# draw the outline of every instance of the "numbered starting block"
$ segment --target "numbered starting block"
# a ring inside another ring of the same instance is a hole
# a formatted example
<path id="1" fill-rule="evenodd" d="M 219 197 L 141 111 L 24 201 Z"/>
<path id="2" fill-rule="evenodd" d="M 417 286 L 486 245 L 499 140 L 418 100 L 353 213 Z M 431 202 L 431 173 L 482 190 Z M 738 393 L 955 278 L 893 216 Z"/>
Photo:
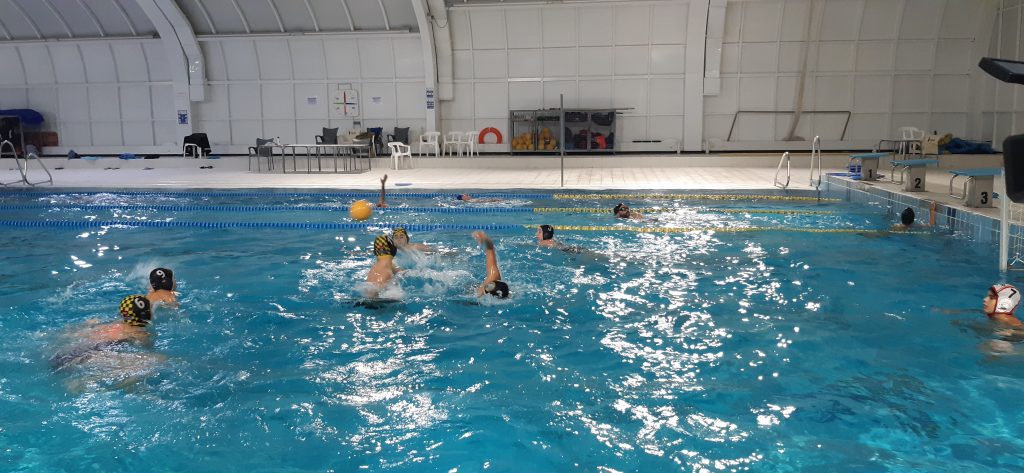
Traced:
<path id="1" fill-rule="evenodd" d="M 939 161 L 936 159 L 913 159 L 909 160 L 894 160 L 891 162 L 892 170 L 890 178 L 894 183 L 904 183 L 903 190 L 907 192 L 924 192 L 926 189 L 926 166 L 930 164 L 938 165 Z M 896 180 L 896 175 L 898 169 L 899 171 L 899 181 Z"/>
<path id="2" fill-rule="evenodd" d="M 873 181 L 878 179 L 878 169 L 879 161 L 881 158 L 889 156 L 889 153 L 864 153 L 862 154 L 853 154 L 849 155 L 851 164 L 855 165 L 859 163 L 861 170 L 861 181 Z"/>
<path id="3" fill-rule="evenodd" d="M 993 194 L 994 178 L 1002 174 L 1002 168 L 975 168 L 971 169 L 953 170 L 949 172 L 953 175 L 950 181 L 950 195 L 957 198 L 962 199 L 967 207 L 993 207 Z M 954 191 L 954 181 L 959 177 L 965 177 L 962 188 L 962 193 L 959 194 Z"/>

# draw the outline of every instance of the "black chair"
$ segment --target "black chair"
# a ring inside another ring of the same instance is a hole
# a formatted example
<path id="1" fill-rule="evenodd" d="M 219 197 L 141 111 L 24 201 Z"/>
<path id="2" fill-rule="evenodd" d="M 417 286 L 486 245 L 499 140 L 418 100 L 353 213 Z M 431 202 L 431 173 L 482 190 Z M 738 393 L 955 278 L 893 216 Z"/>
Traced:
<path id="1" fill-rule="evenodd" d="M 183 157 L 202 158 L 209 155 L 211 152 L 210 142 L 206 133 L 194 133 L 184 137 L 183 143 Z"/>
<path id="2" fill-rule="evenodd" d="M 400 142 L 404 144 L 409 145 L 409 132 L 410 128 L 408 127 L 400 128 L 395 126 L 394 130 L 394 134 L 387 134 L 387 142 Z"/>
<path id="3" fill-rule="evenodd" d="M 322 128 L 322 135 L 316 135 L 315 138 L 317 144 L 338 144 L 338 128 Z"/>
<path id="4" fill-rule="evenodd" d="M 261 172 L 260 161 L 261 158 L 267 158 L 268 166 L 268 170 L 273 170 L 273 148 L 274 140 L 270 139 L 264 139 L 256 138 L 256 147 L 249 147 L 249 171 L 251 171 L 252 158 L 256 158 L 258 172 Z"/>
<path id="5" fill-rule="evenodd" d="M 384 145 L 383 138 L 383 127 L 374 127 L 372 128 L 367 128 L 368 132 L 372 133 L 373 137 L 371 143 L 371 149 L 373 157 L 379 156 L 383 154 Z"/>

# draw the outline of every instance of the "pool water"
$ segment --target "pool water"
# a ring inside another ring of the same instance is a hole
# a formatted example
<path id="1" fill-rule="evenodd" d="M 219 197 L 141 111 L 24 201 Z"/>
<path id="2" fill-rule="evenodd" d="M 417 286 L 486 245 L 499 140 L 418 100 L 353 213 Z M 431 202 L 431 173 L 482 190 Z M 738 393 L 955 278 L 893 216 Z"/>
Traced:
<path id="1" fill-rule="evenodd" d="M 986 287 L 999 280 L 994 250 L 941 231 L 886 233 L 894 218 L 885 209 L 830 201 L 632 199 L 632 208 L 655 208 L 644 221 L 617 222 L 608 214 L 585 211 L 536 211 L 532 208 L 610 208 L 616 201 L 598 198 L 566 200 L 520 193 L 501 203 L 456 206 L 449 197 L 390 197 L 390 211 L 379 212 L 362 226 L 315 229 L 314 223 L 346 222 L 349 198 L 310 194 L 146 194 L 0 193 L 0 295 L 4 308 L 0 333 L 0 466 L 11 471 L 494 471 L 853 471 L 1010 471 L 1024 468 L 1024 357 L 992 355 L 980 347 L 995 336 L 979 309 Z M 183 307 L 156 311 L 155 344 L 129 363 L 87 363 L 75 370 L 52 372 L 47 360 L 69 342 L 60 335 L 92 318 L 117 319 L 117 304 L 125 294 L 145 292 L 148 272 L 159 265 L 174 269 Z M 411 239 L 440 247 L 438 254 L 400 255 L 395 262 L 406 270 L 390 293 L 398 301 L 364 303 L 357 289 L 371 265 L 372 238 L 383 228 L 404 223 L 422 225 Z M 504 278 L 513 289 L 510 300 L 477 299 L 470 294 L 485 272 L 482 252 L 468 234 L 475 227 L 491 228 Z M 537 248 L 531 226 L 543 223 L 580 228 L 557 231 L 556 239 L 588 250 L 580 254 Z M 165 227 L 89 226 L 96 221 L 176 223 Z M 637 233 L 643 227 L 689 229 L 672 233 Z M 217 222 L 248 222 L 252 227 L 215 228 Z"/>

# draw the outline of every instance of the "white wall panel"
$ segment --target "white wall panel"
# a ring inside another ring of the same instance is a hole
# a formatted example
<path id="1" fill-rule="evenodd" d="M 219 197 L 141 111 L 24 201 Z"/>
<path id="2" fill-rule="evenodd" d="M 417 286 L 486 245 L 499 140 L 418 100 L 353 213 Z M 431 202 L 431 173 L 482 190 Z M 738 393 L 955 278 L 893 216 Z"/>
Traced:
<path id="1" fill-rule="evenodd" d="M 262 116 L 266 119 L 290 119 L 295 118 L 295 101 L 294 90 L 292 84 L 286 83 L 266 83 L 261 86 L 262 112 Z"/>
<path id="2" fill-rule="evenodd" d="M 289 45 L 289 41 L 283 40 L 256 40 L 255 43 L 260 74 L 258 78 L 266 80 L 283 80 L 292 79 L 292 55 Z"/>
<path id="3" fill-rule="evenodd" d="M 422 119 L 426 105 L 425 91 L 423 83 L 396 83 L 397 105 L 397 118 L 403 120 L 418 119 Z"/>
<path id="4" fill-rule="evenodd" d="M 123 146 L 122 127 L 120 122 L 91 121 L 92 146 Z"/>
<path id="5" fill-rule="evenodd" d="M 502 9 L 491 8 L 487 9 L 475 9 L 470 14 L 470 24 L 472 40 L 472 48 L 475 50 L 488 49 L 505 49 L 506 45 L 506 40 L 504 32 L 505 22 Z"/>
<path id="6" fill-rule="evenodd" d="M 24 88 L 0 88 L 0 109 L 19 108 L 26 108 L 29 103 L 28 90 Z"/>
<path id="7" fill-rule="evenodd" d="M 975 23 L 984 12 L 979 6 L 977 0 L 947 0 L 946 6 L 940 28 L 940 36 L 944 38 L 951 38 L 970 39 L 974 37 L 975 32 L 973 27 Z"/>
<path id="8" fill-rule="evenodd" d="M 42 44 L 25 44 L 18 46 L 21 56 L 21 60 L 24 67 L 27 83 L 40 84 L 51 84 L 56 82 L 53 64 L 47 46 Z"/>
<path id="9" fill-rule="evenodd" d="M 822 18 L 820 39 L 825 41 L 834 40 L 856 40 L 859 36 L 858 27 L 861 21 L 861 14 L 863 6 L 863 0 L 831 0 L 823 3 L 824 7 Z"/>
<path id="10" fill-rule="evenodd" d="M 319 39 L 292 39 L 287 42 L 287 47 L 291 58 L 292 76 L 296 79 L 323 79 L 327 77 L 324 46 L 324 42 Z"/>
<path id="11" fill-rule="evenodd" d="M 726 77 L 721 79 L 721 86 L 720 93 L 715 96 L 709 96 L 705 98 L 705 113 L 710 114 L 727 114 L 731 115 L 738 110 L 739 103 L 738 98 L 739 82 L 738 78 L 732 77 Z"/>
<path id="12" fill-rule="evenodd" d="M 857 113 L 888 113 L 892 104 L 892 77 L 887 75 L 880 75 L 878 76 L 858 76 L 854 78 L 854 92 L 853 111 Z"/>
<path id="13" fill-rule="evenodd" d="M 723 74 L 734 74 L 739 72 L 740 52 L 740 45 L 735 43 L 731 44 L 722 44 L 722 51 L 720 73 Z M 781 47 L 780 57 L 784 57 L 787 49 L 790 49 L 787 44 L 783 44 Z M 784 60 L 780 58 L 780 69 Z"/>
<path id="14" fill-rule="evenodd" d="M 45 118 L 44 129 L 54 131 L 58 130 L 60 118 L 58 114 L 58 96 L 56 88 L 52 87 L 36 87 L 28 89 L 28 101 L 24 106 L 33 108 L 40 112 Z"/>
<path id="15" fill-rule="evenodd" d="M 775 103 L 775 90 L 776 86 L 774 77 L 743 77 L 739 79 L 739 109 L 744 110 L 772 110 L 776 109 Z"/>
<path id="16" fill-rule="evenodd" d="M 448 17 L 452 37 L 453 49 L 460 50 L 468 50 L 472 49 L 472 44 L 469 11 L 461 9 L 453 9 L 449 10 Z"/>
<path id="17" fill-rule="evenodd" d="M 395 62 L 391 42 L 387 39 L 359 39 L 358 43 L 360 54 L 361 76 L 364 78 L 393 78 L 395 75 Z"/>
<path id="18" fill-rule="evenodd" d="M 507 83 L 501 82 L 493 83 L 479 83 L 475 84 L 474 108 L 474 118 L 502 118 L 508 116 L 508 90 Z"/>
<path id="19" fill-rule="evenodd" d="M 543 54 L 541 49 L 510 49 L 508 52 L 508 77 L 515 78 L 535 78 L 542 77 L 543 73 Z M 581 48 L 580 52 L 582 61 L 583 48 Z"/>
<path id="20" fill-rule="evenodd" d="M 543 90 L 542 83 L 538 81 L 517 81 L 508 83 L 509 110 L 529 110 L 538 109 L 543 107 Z M 582 80 L 580 84 L 581 94 L 584 87 Z"/>
<path id="21" fill-rule="evenodd" d="M 612 107 L 613 103 L 612 80 L 580 80 L 578 84 L 579 102 L 582 106 L 590 108 L 601 108 Z"/>
<path id="22" fill-rule="evenodd" d="M 900 41 L 897 46 L 896 51 L 896 70 L 903 71 L 928 71 L 933 68 L 935 53 L 935 41 Z"/>
<path id="23" fill-rule="evenodd" d="M 814 107 L 818 110 L 850 110 L 852 106 L 851 94 L 852 90 L 852 81 L 850 76 L 818 76 L 815 81 L 815 94 Z"/>
<path id="24" fill-rule="evenodd" d="M 806 39 L 807 17 L 810 13 L 810 0 L 787 0 L 785 2 L 781 26 L 781 41 L 803 41 Z"/>
<path id="25" fill-rule="evenodd" d="M 163 45 L 156 41 L 143 42 L 143 48 L 146 58 L 150 80 L 153 81 L 170 81 L 171 79 L 169 67 L 167 63 L 166 54 L 163 48 Z"/>
<path id="26" fill-rule="evenodd" d="M 86 79 L 92 83 L 108 83 L 117 82 L 117 69 L 115 65 L 111 49 L 108 43 L 95 42 L 79 44 L 79 47 L 86 70 Z"/>
<path id="27" fill-rule="evenodd" d="M 651 56 L 650 69 L 650 74 L 683 74 L 685 71 L 685 55 L 686 47 L 683 45 L 653 45 L 650 52 Z"/>
<path id="28" fill-rule="evenodd" d="M 458 50 L 453 52 L 453 58 L 454 62 L 453 73 L 455 79 L 474 79 L 474 74 L 473 51 L 469 50 L 459 51 Z"/>
<path id="29" fill-rule="evenodd" d="M 927 112 L 931 103 L 929 91 L 931 79 L 931 76 L 925 75 L 902 75 L 894 77 L 893 90 L 893 112 Z"/>
<path id="30" fill-rule="evenodd" d="M 469 83 L 456 83 L 454 86 L 454 100 L 443 102 L 444 107 L 442 116 L 448 119 L 472 119 L 474 110 L 473 99 L 475 94 L 473 84 Z"/>
<path id="31" fill-rule="evenodd" d="M 616 75 L 647 75 L 649 68 L 649 46 L 619 46 L 615 48 L 614 61 L 615 66 L 614 69 Z"/>
<path id="32" fill-rule="evenodd" d="M 931 39 L 938 37 L 938 29 L 940 25 L 946 0 L 905 0 L 905 9 L 903 13 L 900 34 L 900 39 Z"/>
<path id="33" fill-rule="evenodd" d="M 507 9 L 504 14 L 507 27 L 508 49 L 519 48 L 538 48 L 542 47 L 542 22 L 540 13 L 540 9 Z"/>
<path id="34" fill-rule="evenodd" d="M 875 140 L 879 137 L 888 136 L 888 114 L 854 114 L 851 118 L 847 134 L 847 138 L 853 140 Z"/>
<path id="35" fill-rule="evenodd" d="M 579 30 L 579 46 L 610 46 L 614 44 L 614 27 L 615 9 L 610 6 L 589 6 L 578 10 L 579 23 L 581 27 Z"/>
<path id="36" fill-rule="evenodd" d="M 238 144 L 243 144 L 247 143 L 254 147 L 256 138 L 271 139 L 278 135 L 263 134 L 262 121 L 258 120 L 234 119 L 230 122 L 231 130 L 232 142 Z"/>
<path id="37" fill-rule="evenodd" d="M 362 85 L 363 117 L 370 119 L 392 119 L 396 116 L 397 110 L 395 86 L 392 82 L 367 82 Z"/>
<path id="38" fill-rule="evenodd" d="M 743 17 L 743 2 L 729 1 L 726 6 L 725 28 L 723 42 L 728 43 L 736 43 L 740 41 L 740 34 Z"/>
<path id="39" fill-rule="evenodd" d="M 504 50 L 483 50 L 481 51 L 473 51 L 473 58 L 474 76 L 477 78 L 505 78 L 509 76 L 507 69 L 508 62 L 508 58 Z"/>
<path id="40" fill-rule="evenodd" d="M 295 143 L 299 142 L 295 120 L 273 119 L 264 119 L 262 126 L 262 133 L 264 136 L 279 137 L 283 143 Z M 304 136 L 302 141 L 313 140 L 313 136 Z"/>
<path id="41" fill-rule="evenodd" d="M 579 50 L 579 74 L 582 76 L 609 76 L 613 74 L 614 61 L 613 60 L 614 49 L 610 47 L 581 47 Z"/>
<path id="42" fill-rule="evenodd" d="M 855 52 L 855 42 L 849 41 L 843 41 L 841 42 L 823 42 L 818 45 L 818 51 L 817 70 L 825 72 L 848 72 L 854 70 Z"/>
<path id="43" fill-rule="evenodd" d="M 49 49 L 54 67 L 57 80 L 58 83 L 82 83 L 86 82 L 83 58 L 76 44 L 68 44 L 66 45 L 50 45 Z"/>
<path id="44" fill-rule="evenodd" d="M 782 12 L 784 3 L 776 1 L 752 3 L 745 6 L 742 28 L 742 42 L 776 42 L 780 37 L 780 29 L 782 21 Z"/>
<path id="45" fill-rule="evenodd" d="M 398 78 L 424 78 L 424 59 L 422 47 L 420 39 L 418 38 L 393 38 L 392 42 L 395 61 L 395 73 Z"/>
<path id="46" fill-rule="evenodd" d="M 615 45 L 647 45 L 650 41 L 651 13 L 649 5 L 640 4 L 638 5 L 619 5 L 615 7 Z M 587 27 L 587 25 L 581 25 L 581 27 Z"/>
<path id="47" fill-rule="evenodd" d="M 117 80 L 122 83 L 127 82 L 146 82 L 150 80 L 145 55 L 141 44 L 122 42 L 117 42 L 110 45 L 114 56 L 117 69 Z"/>
<path id="48" fill-rule="evenodd" d="M 141 122 L 131 121 L 122 123 L 123 145 L 131 147 L 134 146 L 150 146 L 154 145 L 153 138 L 153 127 L 152 122 L 148 121 Z"/>
<path id="49" fill-rule="evenodd" d="M 228 85 L 229 93 L 229 104 L 232 118 L 236 119 L 240 118 L 257 119 L 262 117 L 262 98 L 259 84 L 247 83 L 238 83 Z"/>
<path id="50" fill-rule="evenodd" d="M 894 43 L 890 42 L 859 42 L 856 63 L 856 69 L 860 71 L 888 71 L 893 70 L 895 47 Z"/>
<path id="51" fill-rule="evenodd" d="M 649 106 L 648 110 L 651 115 L 684 115 L 684 83 L 683 79 L 651 79 L 649 83 L 649 95 L 648 93 Z"/>
<path id="52" fill-rule="evenodd" d="M 650 139 L 659 139 L 664 140 L 679 139 L 682 133 L 683 127 L 683 116 L 659 116 L 649 118 L 647 124 L 647 137 Z"/>
<path id="53" fill-rule="evenodd" d="M 963 75 L 935 75 L 932 82 L 933 89 L 931 107 L 932 112 L 955 112 L 966 113 L 968 110 L 968 102 L 969 94 L 965 93 L 969 87 L 969 76 Z"/>
<path id="54" fill-rule="evenodd" d="M 575 48 L 547 48 L 543 50 L 544 62 L 544 73 L 545 77 L 556 77 L 577 76 L 577 67 L 579 59 L 577 49 Z"/>
<path id="55" fill-rule="evenodd" d="M 206 94 L 206 101 L 195 103 L 194 111 L 197 115 L 197 120 L 226 120 L 230 118 L 229 107 L 229 97 L 228 86 L 224 84 L 207 85 Z"/>
<path id="56" fill-rule="evenodd" d="M 958 137 L 966 136 L 967 130 L 967 123 L 968 115 L 965 113 L 933 113 L 930 118 L 929 131 L 937 131 L 941 130 L 941 133 L 952 133 Z M 1021 120 L 1018 117 L 1018 122 Z"/>
<path id="57" fill-rule="evenodd" d="M 648 93 L 648 81 L 645 79 L 616 79 L 613 83 L 613 106 L 617 108 L 634 108 L 627 113 L 633 115 L 645 115 L 649 112 L 647 111 Z"/>
<path id="58" fill-rule="evenodd" d="M 58 89 L 60 117 L 62 121 L 86 121 L 90 120 L 89 99 L 88 91 L 86 87 L 62 87 Z"/>
<path id="59" fill-rule="evenodd" d="M 543 108 L 559 107 L 559 94 L 564 95 L 564 103 L 565 107 L 576 107 L 583 106 L 579 103 L 578 96 L 578 83 L 574 81 L 547 81 L 543 83 L 543 97 L 544 99 Z"/>
<path id="60" fill-rule="evenodd" d="M 863 20 L 860 26 L 860 37 L 869 40 L 896 39 L 899 29 L 899 24 L 901 12 L 901 3 L 893 0 L 865 0 Z"/>
<path id="61" fill-rule="evenodd" d="M 244 80 L 256 80 L 260 78 L 260 66 L 256 51 L 256 46 L 252 40 L 233 40 L 222 41 L 221 44 L 226 61 L 226 66 L 229 80 L 235 81 Z"/>
<path id="62" fill-rule="evenodd" d="M 356 41 L 349 39 L 329 39 L 324 41 L 327 72 L 328 78 L 335 79 L 348 79 L 361 77 L 361 72 L 359 54 Z"/>
<path id="63" fill-rule="evenodd" d="M 544 47 L 576 47 L 577 43 L 577 31 L 576 26 L 577 16 L 575 8 L 565 7 L 546 7 L 541 10 L 543 29 L 542 34 Z"/>
<path id="64" fill-rule="evenodd" d="M 319 119 L 325 121 L 328 117 L 328 105 L 331 99 L 326 84 L 318 83 L 296 83 L 294 86 L 294 101 L 295 117 L 298 119 Z M 309 103 L 310 97 L 314 98 L 314 103 Z"/>
<path id="65" fill-rule="evenodd" d="M 173 89 L 171 85 L 151 85 L 151 101 L 153 109 L 153 113 L 154 121 L 166 120 L 171 121 L 172 129 L 175 124 L 176 114 L 173 101 L 174 95 Z"/>
<path id="66" fill-rule="evenodd" d="M 92 136 L 90 122 L 61 122 L 58 132 L 60 143 L 64 146 L 73 146 L 77 147 L 88 146 L 92 146 Z"/>
<path id="67" fill-rule="evenodd" d="M 0 62 L 3 66 L 0 69 L 0 85 L 18 85 L 26 83 L 26 76 L 21 64 L 21 60 L 16 46 L 0 46 Z"/>
<path id="68" fill-rule="evenodd" d="M 740 72 L 745 73 L 755 73 L 776 72 L 779 52 L 778 44 L 774 43 L 750 43 L 742 45 L 741 54 Z"/>
<path id="69" fill-rule="evenodd" d="M 150 87 L 147 85 L 124 85 L 119 88 L 119 92 L 120 116 L 124 121 L 134 123 L 145 122 L 146 127 L 150 128 L 149 141 L 152 141 L 151 124 L 152 115 L 150 93 Z"/>
<path id="70" fill-rule="evenodd" d="M 935 63 L 934 72 L 938 74 L 969 74 L 976 63 L 972 61 L 971 50 L 973 43 L 972 41 L 963 39 L 947 39 L 945 40 L 939 40 L 936 47 L 938 52 L 935 58 Z"/>
<path id="71" fill-rule="evenodd" d="M 652 44 L 684 44 L 687 30 L 688 12 L 688 6 L 685 4 L 657 4 L 652 5 L 653 13 L 651 37 Z"/>

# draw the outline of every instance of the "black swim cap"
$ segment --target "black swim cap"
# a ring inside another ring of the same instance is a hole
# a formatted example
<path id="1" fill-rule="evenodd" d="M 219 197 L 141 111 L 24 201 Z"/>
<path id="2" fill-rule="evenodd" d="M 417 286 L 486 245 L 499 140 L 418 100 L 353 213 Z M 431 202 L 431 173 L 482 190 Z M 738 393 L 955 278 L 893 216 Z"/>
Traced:
<path id="1" fill-rule="evenodd" d="M 173 290 L 174 281 L 173 280 L 173 273 L 170 269 L 162 268 L 157 268 L 150 272 L 149 278 L 151 285 L 154 290 Z"/>
<path id="2" fill-rule="evenodd" d="M 488 283 L 485 289 L 485 293 L 489 294 L 496 297 L 503 299 L 509 297 L 509 286 L 504 282 L 499 280 Z"/>
<path id="3" fill-rule="evenodd" d="M 129 295 L 122 300 L 120 306 L 120 313 L 126 323 L 133 326 L 145 326 L 152 319 L 151 304 L 147 298 L 141 295 Z"/>
<path id="4" fill-rule="evenodd" d="M 625 206 L 623 203 L 619 203 L 613 208 L 612 213 L 614 214 L 618 214 L 621 209 Z"/>
<path id="5" fill-rule="evenodd" d="M 900 216 L 902 224 L 908 226 L 914 223 L 915 217 L 915 213 L 912 208 L 908 207 L 902 211 Z"/>
<path id="6" fill-rule="evenodd" d="M 553 239 L 554 233 L 554 228 L 550 225 L 540 225 L 540 229 L 542 233 L 542 240 L 549 240 Z"/>

